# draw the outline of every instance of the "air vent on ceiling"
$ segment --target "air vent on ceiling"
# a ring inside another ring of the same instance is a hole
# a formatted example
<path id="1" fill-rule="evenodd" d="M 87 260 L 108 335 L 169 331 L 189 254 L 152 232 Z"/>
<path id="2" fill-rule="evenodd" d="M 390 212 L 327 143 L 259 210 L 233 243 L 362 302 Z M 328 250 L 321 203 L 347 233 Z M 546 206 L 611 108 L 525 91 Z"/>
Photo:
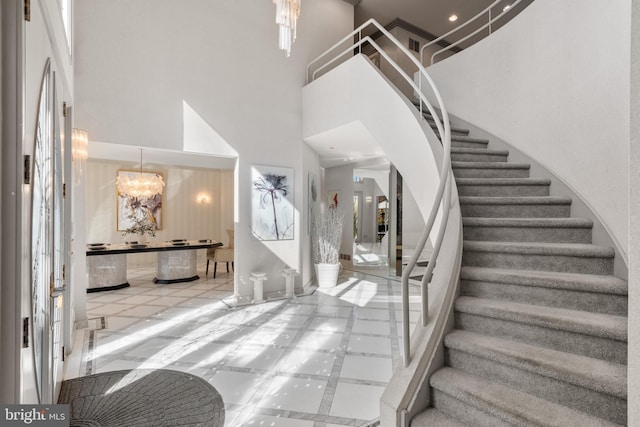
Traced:
<path id="1" fill-rule="evenodd" d="M 420 43 L 417 41 L 413 39 L 409 38 L 409 49 L 415 51 L 415 52 L 419 52 L 420 50 Z"/>

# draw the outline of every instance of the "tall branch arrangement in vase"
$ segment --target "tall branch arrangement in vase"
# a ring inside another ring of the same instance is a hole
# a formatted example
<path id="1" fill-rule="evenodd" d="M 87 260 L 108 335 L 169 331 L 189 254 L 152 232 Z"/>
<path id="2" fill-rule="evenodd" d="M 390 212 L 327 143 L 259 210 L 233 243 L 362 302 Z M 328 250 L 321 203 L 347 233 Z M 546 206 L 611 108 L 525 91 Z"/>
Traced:
<path id="1" fill-rule="evenodd" d="M 338 208 L 337 204 L 332 204 L 314 218 L 313 248 L 314 256 L 314 263 L 319 264 L 337 264 L 339 261 L 339 255 L 342 239 L 342 233 L 344 217 L 342 211 Z"/>

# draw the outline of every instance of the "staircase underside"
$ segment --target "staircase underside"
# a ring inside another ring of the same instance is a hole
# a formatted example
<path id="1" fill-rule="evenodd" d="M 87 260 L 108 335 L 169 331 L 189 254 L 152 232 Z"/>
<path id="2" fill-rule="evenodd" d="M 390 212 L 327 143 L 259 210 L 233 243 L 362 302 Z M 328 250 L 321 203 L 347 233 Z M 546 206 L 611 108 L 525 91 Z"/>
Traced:
<path id="1" fill-rule="evenodd" d="M 463 255 L 459 297 L 454 306 L 455 329 L 445 337 L 445 365 L 428 380 L 431 388 L 430 408 L 412 419 L 411 426 L 508 426 L 512 425 L 587 426 L 626 425 L 627 408 L 627 282 L 613 276 L 614 249 L 592 244 L 592 221 L 571 216 L 571 198 L 549 196 L 550 181 L 529 176 L 530 164 L 509 163 L 509 151 L 490 149 L 490 141 L 473 138 L 466 129 L 457 128 L 452 137 L 452 165 L 458 189 L 463 219 Z"/>

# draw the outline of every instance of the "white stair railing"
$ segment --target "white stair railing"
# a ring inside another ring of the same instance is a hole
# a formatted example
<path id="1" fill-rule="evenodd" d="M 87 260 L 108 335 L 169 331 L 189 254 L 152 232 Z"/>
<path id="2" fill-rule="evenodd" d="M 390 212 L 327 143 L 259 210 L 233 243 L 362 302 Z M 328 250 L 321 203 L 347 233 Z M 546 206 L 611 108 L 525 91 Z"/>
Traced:
<path id="1" fill-rule="evenodd" d="M 409 279 L 421 253 L 432 230 L 438 213 L 441 209 L 442 221 L 434 246 L 434 251 L 421 282 L 421 302 L 422 322 L 425 327 L 428 320 L 428 288 L 441 246 L 449 214 L 452 175 L 451 170 L 451 134 L 450 123 L 447 111 L 435 84 L 420 61 L 379 23 L 373 19 L 369 19 L 310 63 L 307 68 L 307 78 L 309 82 L 315 80 L 319 72 L 326 70 L 346 55 L 352 56 L 357 48 L 359 53 L 363 44 L 368 43 L 389 63 L 412 88 L 419 97 L 421 115 L 422 119 L 422 106 L 425 105 L 435 120 L 438 135 L 443 146 L 442 164 L 437 191 L 430 212 L 429 216 L 418 242 L 416 249 L 402 275 L 402 320 L 403 342 L 403 357 L 404 365 L 408 366 L 411 361 L 409 309 Z M 362 37 L 362 31 L 372 25 L 391 41 L 406 58 L 417 67 L 419 75 L 419 86 L 415 83 L 412 77 L 406 72 L 370 37 Z M 423 80 L 427 83 L 437 101 L 438 114 L 421 89 Z M 347 42 L 353 40 L 357 35 L 357 41 L 333 56 L 329 56 Z"/>
<path id="2" fill-rule="evenodd" d="M 448 45 L 444 48 L 434 52 L 431 56 L 429 64 L 433 64 L 436 56 L 453 48 L 459 45 L 482 31 L 486 29 L 491 33 L 493 23 L 499 20 L 505 15 L 514 9 L 523 0 L 517 0 L 503 9 L 499 14 L 492 18 L 492 8 L 499 3 L 503 2 L 503 0 L 496 0 L 483 10 L 476 15 L 457 27 L 439 37 L 424 44 L 420 50 L 420 62 L 424 65 L 424 50 L 437 43 L 458 32 L 472 23 L 478 20 L 482 17 L 488 14 L 488 20 L 475 30 L 469 34 Z"/>

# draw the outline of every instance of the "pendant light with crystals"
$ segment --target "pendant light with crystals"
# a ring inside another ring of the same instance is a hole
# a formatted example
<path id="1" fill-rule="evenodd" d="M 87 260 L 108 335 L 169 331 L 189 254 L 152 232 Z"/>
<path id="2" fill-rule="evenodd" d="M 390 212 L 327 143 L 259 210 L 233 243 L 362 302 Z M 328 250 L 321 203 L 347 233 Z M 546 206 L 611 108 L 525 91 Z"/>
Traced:
<path id="1" fill-rule="evenodd" d="M 116 186 L 118 194 L 135 198 L 149 198 L 162 193 L 165 184 L 163 179 L 160 175 L 151 173 L 143 174 L 142 169 L 142 149 L 140 149 L 140 172 L 132 176 L 122 174 L 117 177 L 116 182 Z"/>
<path id="2" fill-rule="evenodd" d="M 292 43 L 296 41 L 297 20 L 300 15 L 300 6 L 301 0 L 273 0 L 274 4 L 276 4 L 276 22 L 279 26 L 279 48 L 286 51 L 286 56 L 289 57 L 290 55 Z"/>

